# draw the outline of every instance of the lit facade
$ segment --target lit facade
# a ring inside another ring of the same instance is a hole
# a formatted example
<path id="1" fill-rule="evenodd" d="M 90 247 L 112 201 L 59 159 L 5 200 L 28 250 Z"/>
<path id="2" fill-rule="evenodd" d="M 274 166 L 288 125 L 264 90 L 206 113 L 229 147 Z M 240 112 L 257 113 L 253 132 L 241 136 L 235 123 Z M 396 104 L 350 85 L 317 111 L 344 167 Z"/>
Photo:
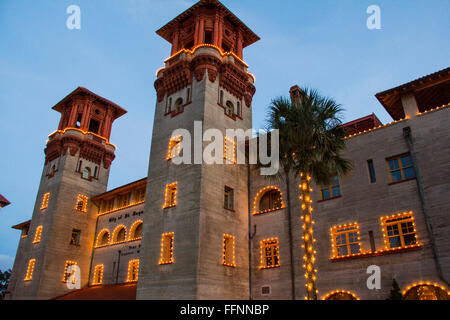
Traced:
<path id="1" fill-rule="evenodd" d="M 406 297 L 413 299 L 448 298 L 446 279 L 450 278 L 449 201 L 449 99 L 450 69 L 444 70 L 376 95 L 395 121 L 384 126 L 374 114 L 345 124 L 349 132 L 345 156 L 353 161 L 354 169 L 350 176 L 334 179 L 331 186 L 317 186 L 307 175 L 290 179 L 291 204 L 288 200 L 286 184 L 267 179 L 247 165 L 236 165 L 236 143 L 225 136 L 225 129 L 250 129 L 252 122 L 252 98 L 255 92 L 254 79 L 243 59 L 243 49 L 260 39 L 217 0 L 202 0 L 156 32 L 172 45 L 171 54 L 156 75 L 155 87 L 157 98 L 148 177 L 107 192 L 107 183 L 115 147 L 109 140 L 113 121 L 127 112 L 120 107 L 84 88 L 78 88 L 53 108 L 62 114 L 58 129 L 49 136 L 45 152 L 46 158 L 32 219 L 13 227 L 22 231 L 7 297 L 11 299 L 47 299 L 63 296 L 70 298 L 73 291 L 67 287 L 69 265 L 79 267 L 82 292 L 89 293 L 89 288 L 101 286 L 107 289 L 121 286 L 138 299 L 291 299 L 294 291 L 296 299 L 304 299 L 306 291 L 314 278 L 320 299 L 387 299 L 395 277 Z M 203 130 L 214 128 L 221 130 L 224 136 L 223 165 L 175 165 L 170 161 L 180 153 L 180 136 L 171 136 L 174 129 L 183 128 L 194 133 L 194 121 L 203 121 Z M 367 289 L 367 266 L 376 265 L 381 269 L 381 290 Z M 292 100 L 298 93 L 298 86 L 290 90 Z M 288 224 L 287 209 L 292 208 L 292 220 Z M 304 235 L 311 244 L 304 249 Z M 289 224 L 293 235 L 290 243 Z M 309 208 L 303 216 L 302 207 Z"/>

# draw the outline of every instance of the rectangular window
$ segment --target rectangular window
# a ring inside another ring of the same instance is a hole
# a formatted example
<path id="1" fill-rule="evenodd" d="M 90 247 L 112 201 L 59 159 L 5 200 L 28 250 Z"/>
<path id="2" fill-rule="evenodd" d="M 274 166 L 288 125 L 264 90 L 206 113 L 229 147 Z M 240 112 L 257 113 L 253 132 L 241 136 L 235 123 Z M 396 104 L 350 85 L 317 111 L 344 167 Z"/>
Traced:
<path id="1" fill-rule="evenodd" d="M 81 230 L 73 229 L 70 243 L 72 245 L 79 246 L 80 244 Z"/>
<path id="2" fill-rule="evenodd" d="M 76 271 L 76 267 L 75 269 L 74 266 L 77 266 L 77 262 L 71 261 L 66 261 L 63 275 L 62 282 L 66 283 L 69 279 L 71 276 L 75 275 Z M 73 284 L 75 281 L 75 276 L 73 279 Z M 70 268 L 71 267 L 73 268 Z"/>
<path id="3" fill-rule="evenodd" d="M 278 238 L 273 238 L 269 239 L 265 239 L 260 242 L 260 251 L 261 255 L 260 268 L 261 269 L 273 268 L 280 267 L 279 250 L 279 245 Z"/>
<path id="4" fill-rule="evenodd" d="M 76 203 L 75 208 L 78 211 L 86 213 L 87 212 L 88 198 L 88 197 L 84 195 L 78 194 Z"/>
<path id="5" fill-rule="evenodd" d="M 415 223 L 414 218 L 412 212 L 411 212 L 401 214 L 387 217 L 380 218 L 383 231 L 384 240 L 386 249 L 400 248 L 404 248 L 410 246 L 418 244 Z"/>
<path id="6" fill-rule="evenodd" d="M 332 238 L 332 242 L 333 258 L 336 257 L 348 256 L 361 253 L 361 242 L 360 237 L 359 226 L 356 222 L 352 224 L 337 226 L 331 228 Z"/>
<path id="7" fill-rule="evenodd" d="M 42 226 L 38 226 L 36 229 L 34 240 L 33 239 L 33 244 L 36 244 L 40 242 L 41 241 L 42 231 L 43 227 Z"/>
<path id="8" fill-rule="evenodd" d="M 165 200 L 163 208 L 167 208 L 174 207 L 177 205 L 176 197 L 177 199 L 177 182 L 165 186 L 167 187 L 166 188 L 165 191 Z"/>
<path id="9" fill-rule="evenodd" d="M 370 183 L 374 183 L 376 182 L 376 178 L 374 164 L 372 159 L 371 159 L 367 161 L 369 173 L 370 181 Z"/>
<path id="10" fill-rule="evenodd" d="M 43 197 L 41 205 L 40 210 L 46 209 L 48 206 L 50 195 L 49 191 L 48 193 L 45 193 Z"/>
<path id="11" fill-rule="evenodd" d="M 373 231 L 369 231 L 369 238 L 371 246 L 371 251 L 374 252 L 376 251 L 375 241 Z"/>
<path id="12" fill-rule="evenodd" d="M 103 278 L 104 268 L 104 264 L 95 266 L 94 273 L 94 275 L 92 285 L 99 285 L 103 283 Z"/>
<path id="13" fill-rule="evenodd" d="M 130 260 L 128 266 L 128 271 L 127 282 L 136 282 L 138 281 L 139 263 L 139 259 L 133 259 L 135 260 Z"/>
<path id="14" fill-rule="evenodd" d="M 225 234 L 224 237 L 223 258 L 223 265 L 231 267 L 236 267 L 235 258 L 235 237 L 227 234 Z"/>
<path id="15" fill-rule="evenodd" d="M 335 198 L 341 196 L 340 185 L 339 179 L 338 176 L 334 176 L 336 177 L 333 177 L 332 182 L 331 184 L 327 186 L 323 185 L 321 187 L 321 200 L 325 200 Z"/>
<path id="16" fill-rule="evenodd" d="M 236 144 L 234 140 L 227 137 L 224 137 L 224 152 L 223 156 L 226 161 L 230 163 L 235 163 L 237 162 L 236 153 Z"/>
<path id="17" fill-rule="evenodd" d="M 415 178 L 415 173 L 412 162 L 410 154 L 406 154 L 387 159 L 388 168 L 390 177 L 390 182 L 393 183 L 414 178 Z"/>
<path id="18" fill-rule="evenodd" d="M 174 257 L 173 253 L 174 249 L 174 233 L 172 232 L 170 233 L 165 233 L 162 235 L 161 242 L 161 255 L 159 263 L 160 265 L 165 264 L 169 264 L 174 263 Z"/>
<path id="19" fill-rule="evenodd" d="M 225 185 L 224 198 L 224 208 L 230 210 L 234 210 L 234 191 L 233 189 L 226 186 Z"/>
<path id="20" fill-rule="evenodd" d="M 170 138 L 169 142 L 168 153 L 166 159 L 167 160 L 169 160 L 180 155 L 181 149 L 181 136 L 177 136 Z"/>
<path id="21" fill-rule="evenodd" d="M 36 259 L 30 259 L 28 265 L 26 275 L 24 279 L 24 281 L 28 281 L 32 280 Z"/>

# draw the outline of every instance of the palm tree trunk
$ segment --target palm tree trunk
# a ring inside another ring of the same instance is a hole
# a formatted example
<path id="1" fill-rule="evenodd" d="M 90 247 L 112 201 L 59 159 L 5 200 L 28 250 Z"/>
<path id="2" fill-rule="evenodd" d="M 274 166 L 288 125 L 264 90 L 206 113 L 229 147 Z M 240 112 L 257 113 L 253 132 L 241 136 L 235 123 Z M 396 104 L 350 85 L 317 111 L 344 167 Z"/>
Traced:
<path id="1" fill-rule="evenodd" d="M 300 199 L 302 202 L 302 209 L 304 252 L 304 264 L 306 284 L 306 300 L 317 300 L 316 278 L 315 259 L 315 252 L 313 244 L 314 244 L 315 240 L 313 236 L 313 226 L 314 222 L 312 219 L 312 204 L 311 193 L 312 189 L 310 185 L 311 178 L 308 174 L 302 173 L 300 175 Z"/>
<path id="2" fill-rule="evenodd" d="M 291 201 L 290 184 L 289 171 L 285 170 L 286 182 L 287 199 L 288 201 L 287 205 L 288 217 L 288 231 L 289 235 L 290 257 L 291 279 L 291 290 L 292 300 L 296 300 L 295 279 L 295 266 L 294 262 L 293 241 L 292 222 Z"/>

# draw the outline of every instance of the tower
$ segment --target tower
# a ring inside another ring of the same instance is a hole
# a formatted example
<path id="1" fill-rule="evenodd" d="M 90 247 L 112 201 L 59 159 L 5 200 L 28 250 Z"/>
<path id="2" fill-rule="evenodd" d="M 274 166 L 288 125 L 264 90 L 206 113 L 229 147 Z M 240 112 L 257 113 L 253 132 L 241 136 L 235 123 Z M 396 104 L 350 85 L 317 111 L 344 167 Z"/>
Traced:
<path id="1" fill-rule="evenodd" d="M 126 113 L 124 109 L 80 86 L 52 108 L 61 113 L 58 130 L 49 135 L 45 151 L 45 162 L 31 222 L 25 223 L 14 266 L 9 289 L 12 299 L 49 299 L 68 292 L 69 266 L 74 264 L 80 268 L 74 278 L 80 277 L 81 288 L 88 283 L 89 272 L 97 215 L 94 206 L 90 200 L 92 196 L 106 191 L 110 167 L 116 148 L 109 140 L 113 121 Z"/>
<path id="2" fill-rule="evenodd" d="M 252 125 L 251 108 L 252 99 L 255 92 L 254 77 L 248 71 L 248 66 L 243 60 L 243 49 L 260 39 L 220 2 L 215 0 L 202 0 L 178 16 L 159 30 L 157 34 L 172 44 L 171 56 L 165 60 L 165 67 L 158 70 L 155 85 L 157 97 L 149 167 L 143 232 L 143 242 L 137 299 L 249 299 L 248 234 L 248 205 L 247 166 L 236 164 L 235 141 L 226 137 L 226 129 L 250 129 Z M 209 129 L 217 129 L 224 135 L 226 164 L 206 164 L 198 157 L 208 142 L 202 142 L 201 134 Z M 192 164 L 175 165 L 171 160 L 171 151 L 180 141 L 171 136 L 175 129 L 186 129 L 192 138 Z"/>

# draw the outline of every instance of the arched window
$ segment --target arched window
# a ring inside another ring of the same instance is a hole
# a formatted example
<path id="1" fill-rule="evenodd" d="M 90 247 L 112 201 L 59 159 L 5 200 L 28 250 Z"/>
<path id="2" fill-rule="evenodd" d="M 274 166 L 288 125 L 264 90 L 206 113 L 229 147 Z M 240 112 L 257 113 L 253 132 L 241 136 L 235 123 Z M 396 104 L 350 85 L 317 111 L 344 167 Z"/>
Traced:
<path id="1" fill-rule="evenodd" d="M 325 297 L 321 300 L 359 300 L 359 299 L 356 295 L 349 291 L 337 290 L 339 291 L 335 291 L 331 292 L 324 296 Z"/>
<path id="2" fill-rule="evenodd" d="M 428 283 L 418 283 L 413 285 L 409 287 L 404 291 L 402 293 L 405 300 L 450 300 L 450 296 L 445 287 L 439 285 L 434 283 L 426 282 Z"/>
<path id="3" fill-rule="evenodd" d="M 281 193 L 279 189 L 275 187 L 267 187 L 261 190 L 260 190 L 258 194 L 255 199 L 254 204 L 255 214 L 268 212 L 280 209 L 284 207 Z"/>
<path id="4" fill-rule="evenodd" d="M 231 101 L 227 101 L 226 104 L 226 114 L 230 116 L 232 116 L 234 113 L 234 106 L 232 102 Z"/>
<path id="5" fill-rule="evenodd" d="M 183 100 L 182 98 L 178 98 L 175 103 L 175 109 L 177 113 L 181 112 L 182 110 Z"/>
<path id="6" fill-rule="evenodd" d="M 104 246 L 109 244 L 110 240 L 110 233 L 107 229 L 103 229 L 98 235 L 97 237 L 96 246 Z"/>
<path id="7" fill-rule="evenodd" d="M 143 224 L 142 220 L 137 220 L 139 221 L 134 222 L 130 229 L 130 233 L 129 231 L 130 236 L 129 240 L 133 240 L 140 239 L 142 236 L 142 228 Z"/>
<path id="8" fill-rule="evenodd" d="M 117 227 L 116 228 L 113 233 L 113 243 L 123 242 L 126 241 L 126 230 L 125 226 L 121 225 Z"/>
<path id="9" fill-rule="evenodd" d="M 91 175 L 91 169 L 89 167 L 85 167 L 82 173 L 82 178 L 86 179 L 90 179 Z"/>

